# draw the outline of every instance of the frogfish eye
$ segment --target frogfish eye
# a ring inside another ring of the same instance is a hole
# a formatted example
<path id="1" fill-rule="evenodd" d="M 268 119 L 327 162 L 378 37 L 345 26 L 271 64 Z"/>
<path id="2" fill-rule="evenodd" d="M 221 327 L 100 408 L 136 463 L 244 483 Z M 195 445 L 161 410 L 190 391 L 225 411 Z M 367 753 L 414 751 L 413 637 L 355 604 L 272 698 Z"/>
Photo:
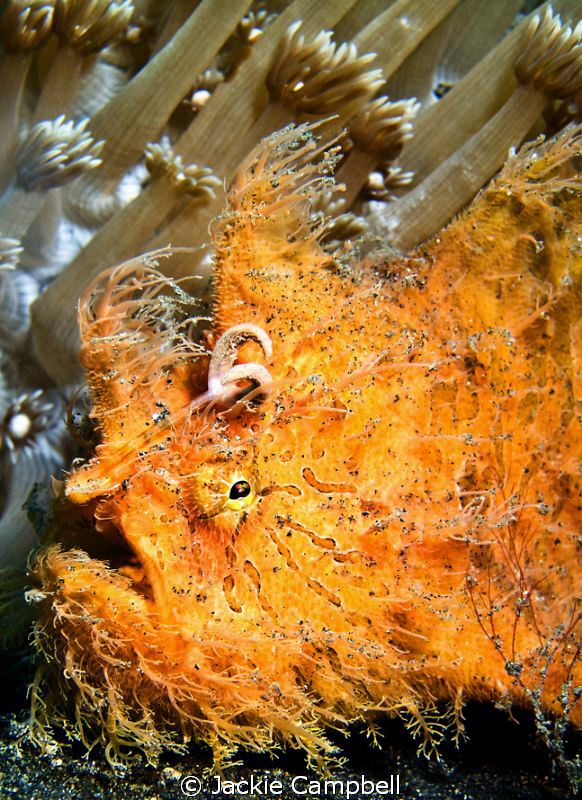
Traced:
<path id="1" fill-rule="evenodd" d="M 202 465 L 188 483 L 186 489 L 189 500 L 193 505 L 193 513 L 203 519 L 214 519 L 219 526 L 221 522 L 218 518 L 223 512 L 246 513 L 259 500 L 259 480 L 252 465 L 245 465 L 244 472 L 225 463 L 214 463 L 206 465 Z M 232 519 L 228 514 L 223 524 L 232 525 Z"/>
<path id="2" fill-rule="evenodd" d="M 248 481 L 244 480 L 239 480 L 234 483 L 230 489 L 229 496 L 229 500 L 239 500 L 248 497 L 251 493 L 251 487 Z"/>
<path id="3" fill-rule="evenodd" d="M 225 504 L 225 508 L 229 510 L 238 512 L 246 510 L 253 504 L 257 496 L 250 482 L 243 478 L 238 478 L 230 484 L 228 492 L 228 498 Z"/>

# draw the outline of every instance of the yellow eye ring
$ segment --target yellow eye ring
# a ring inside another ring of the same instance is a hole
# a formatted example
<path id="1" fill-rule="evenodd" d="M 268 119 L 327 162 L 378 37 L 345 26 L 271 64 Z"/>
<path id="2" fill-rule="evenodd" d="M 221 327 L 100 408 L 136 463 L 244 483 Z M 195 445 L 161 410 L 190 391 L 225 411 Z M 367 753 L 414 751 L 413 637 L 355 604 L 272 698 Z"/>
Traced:
<path id="1" fill-rule="evenodd" d="M 190 487 L 191 496 L 196 506 L 196 513 L 203 519 L 216 518 L 224 512 L 233 512 L 237 514 L 248 511 L 255 503 L 259 497 L 258 478 L 252 466 L 243 472 L 237 469 L 229 470 L 224 475 L 224 465 L 218 464 L 202 468 L 197 474 L 192 476 Z"/>

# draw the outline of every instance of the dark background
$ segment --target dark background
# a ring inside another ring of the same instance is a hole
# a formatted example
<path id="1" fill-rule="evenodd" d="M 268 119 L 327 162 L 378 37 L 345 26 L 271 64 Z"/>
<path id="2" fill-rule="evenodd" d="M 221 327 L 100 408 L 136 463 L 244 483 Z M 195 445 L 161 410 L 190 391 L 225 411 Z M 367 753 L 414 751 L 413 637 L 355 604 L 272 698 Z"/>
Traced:
<path id="1" fill-rule="evenodd" d="M 508 713 L 489 704 L 468 703 L 465 709 L 465 726 L 468 737 L 457 750 L 451 742 L 440 747 L 440 763 L 416 754 L 417 744 L 399 719 L 380 719 L 381 750 L 372 746 L 363 729 L 353 728 L 348 739 L 338 735 L 334 739 L 348 761 L 344 767 L 335 771 L 332 778 L 343 781 L 363 775 L 368 781 L 390 780 L 390 774 L 400 775 L 400 798 L 430 800 L 552 800 L 575 797 L 563 772 L 553 769 L 547 747 L 537 736 L 533 714 L 512 709 L 513 721 Z M 195 775 L 203 779 L 202 800 L 209 798 L 216 781 L 204 780 L 203 772 L 211 766 L 210 752 L 192 745 L 186 756 L 165 755 L 156 768 L 138 762 L 122 774 L 115 774 L 107 763 L 102 750 L 96 747 L 88 756 L 80 745 L 68 744 L 51 754 L 41 755 L 36 747 L 26 740 L 28 705 L 25 688 L 32 679 L 34 669 L 26 650 L 1 655 L 0 665 L 0 800 L 60 800 L 67 797 L 76 800 L 178 800 L 185 797 L 180 790 L 180 781 L 184 775 Z M 299 800 L 290 790 L 293 776 L 310 774 L 301 753 L 286 749 L 274 760 L 262 755 L 242 754 L 238 765 L 225 770 L 223 780 L 239 781 L 250 776 L 280 780 L 284 787 L 282 800 Z M 581 736 L 572 731 L 566 744 L 569 758 L 580 752 Z"/>

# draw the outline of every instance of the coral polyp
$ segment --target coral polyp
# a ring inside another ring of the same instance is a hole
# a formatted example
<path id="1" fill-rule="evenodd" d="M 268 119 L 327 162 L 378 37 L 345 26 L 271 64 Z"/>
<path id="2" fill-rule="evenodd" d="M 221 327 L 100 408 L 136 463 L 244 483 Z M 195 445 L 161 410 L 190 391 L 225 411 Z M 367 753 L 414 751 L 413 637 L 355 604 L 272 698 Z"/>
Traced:
<path id="1" fill-rule="evenodd" d="M 127 745 L 139 746 L 151 760 L 164 748 L 179 748 L 192 736 L 210 745 L 219 764 L 241 747 L 264 751 L 282 744 L 303 748 L 320 769 L 334 751 L 325 732 L 383 712 L 405 718 L 427 755 L 436 750 L 448 726 L 459 735 L 463 702 L 470 697 L 528 706 L 540 717 L 582 722 L 578 545 L 580 514 L 580 302 L 582 263 L 579 244 L 580 188 L 574 169 L 581 131 L 570 127 L 555 142 L 538 143 L 510 160 L 499 177 L 440 236 L 408 256 L 336 262 L 318 243 L 326 224 L 311 217 L 311 206 L 329 186 L 335 153 L 315 141 L 312 127 L 303 125 L 272 134 L 245 159 L 229 190 L 226 208 L 214 227 L 215 310 L 206 348 L 190 341 L 192 315 L 181 289 L 155 269 L 156 253 L 100 275 L 80 304 L 81 358 L 87 372 L 99 442 L 90 460 L 72 470 L 30 572 L 36 609 L 35 644 L 43 659 L 32 692 L 32 736 L 42 744 L 59 724 L 88 745 L 101 740 L 112 763 L 123 761 Z"/>

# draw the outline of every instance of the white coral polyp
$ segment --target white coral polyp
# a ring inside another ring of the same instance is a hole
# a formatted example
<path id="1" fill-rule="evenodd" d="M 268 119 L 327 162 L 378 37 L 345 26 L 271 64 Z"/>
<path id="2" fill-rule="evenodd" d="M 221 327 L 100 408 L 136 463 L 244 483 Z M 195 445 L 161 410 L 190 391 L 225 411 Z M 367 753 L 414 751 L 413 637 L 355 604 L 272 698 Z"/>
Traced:
<path id="1" fill-rule="evenodd" d="M 102 162 L 98 155 L 103 146 L 102 142 L 95 143 L 90 133 L 86 132 L 87 120 L 80 123 L 65 120 L 65 116 L 61 115 L 54 120 L 41 122 L 35 125 L 19 149 L 17 156 L 16 173 L 18 186 L 26 191 L 44 191 L 61 186 L 73 180 L 85 171 L 99 166 Z"/>

